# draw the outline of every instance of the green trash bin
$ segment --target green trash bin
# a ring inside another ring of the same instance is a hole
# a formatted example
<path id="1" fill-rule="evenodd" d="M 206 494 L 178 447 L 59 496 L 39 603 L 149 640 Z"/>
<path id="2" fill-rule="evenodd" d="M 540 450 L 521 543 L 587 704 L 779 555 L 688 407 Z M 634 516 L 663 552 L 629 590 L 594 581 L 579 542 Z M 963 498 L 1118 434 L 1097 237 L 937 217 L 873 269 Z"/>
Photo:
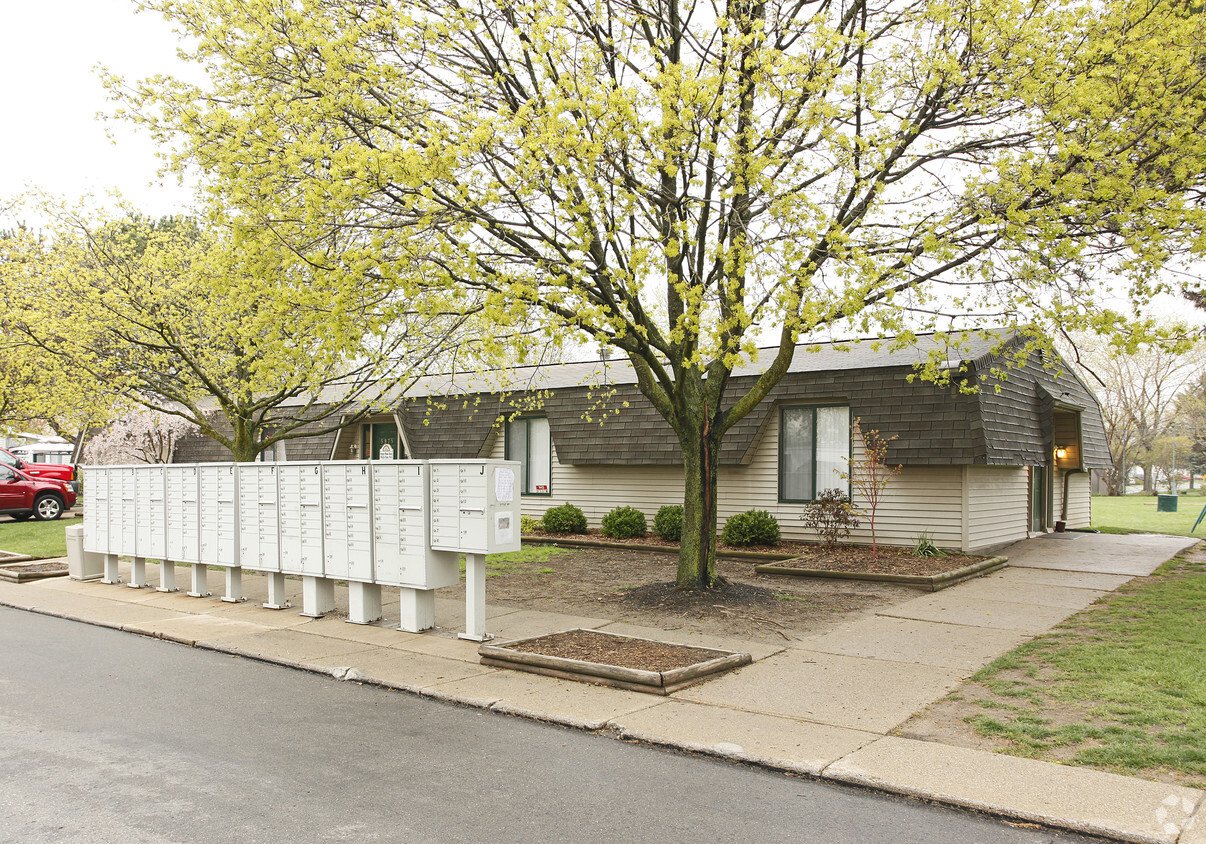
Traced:
<path id="1" fill-rule="evenodd" d="M 1170 494 L 1159 494 L 1157 497 L 1157 512 L 1177 512 L 1178 502 L 1178 495 Z"/>

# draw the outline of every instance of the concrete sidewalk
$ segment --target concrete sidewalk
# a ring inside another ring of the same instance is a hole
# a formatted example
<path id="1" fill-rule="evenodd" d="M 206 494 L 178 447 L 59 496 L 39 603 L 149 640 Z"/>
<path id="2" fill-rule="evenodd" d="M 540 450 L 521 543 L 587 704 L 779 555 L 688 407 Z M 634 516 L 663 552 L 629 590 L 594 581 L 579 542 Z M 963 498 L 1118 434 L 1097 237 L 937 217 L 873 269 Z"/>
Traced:
<path id="1" fill-rule="evenodd" d="M 1011 565 L 995 574 L 904 602 L 830 632 L 781 646 L 664 631 L 610 620 L 489 605 L 487 629 L 501 641 L 580 627 L 752 653 L 754 664 L 665 698 L 481 666 L 476 644 L 455 638 L 465 613 L 461 601 L 437 598 L 436 619 L 444 627 L 422 634 L 403 634 L 384 623 L 361 627 L 331 616 L 319 619 L 264 609 L 266 581 L 249 573 L 244 579 L 245 604 L 59 578 L 20 585 L 0 583 L 0 604 L 78 620 L 456 702 L 705 753 L 1128 841 L 1206 844 L 1206 810 L 1202 791 L 1078 768 L 891 736 L 891 731 L 1000 654 L 1057 623 L 1137 575 L 1147 574 L 1195 540 L 1177 537 L 1068 534 L 1025 541 L 1005 550 Z M 288 581 L 289 600 L 300 606 L 300 582 Z M 385 619 L 398 619 L 397 598 L 383 607 Z M 337 594 L 337 605 L 346 607 L 346 591 Z M 159 582 L 152 564 L 148 579 Z"/>

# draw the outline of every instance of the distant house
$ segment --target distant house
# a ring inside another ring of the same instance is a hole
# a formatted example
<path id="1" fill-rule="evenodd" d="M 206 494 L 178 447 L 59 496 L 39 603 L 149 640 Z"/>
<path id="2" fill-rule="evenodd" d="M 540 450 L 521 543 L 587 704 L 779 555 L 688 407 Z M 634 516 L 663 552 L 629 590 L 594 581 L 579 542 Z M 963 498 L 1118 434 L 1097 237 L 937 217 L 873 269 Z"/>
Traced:
<path id="1" fill-rule="evenodd" d="M 822 488 L 850 489 L 839 474 L 862 447 L 850 437 L 853 418 L 886 437 L 895 435 L 886 459 L 905 468 L 891 483 L 877 515 L 877 538 L 890 544 L 913 545 L 924 531 L 937 546 L 968 551 L 984 550 L 1052 529 L 1058 521 L 1073 529 L 1090 523 L 1090 470 L 1107 468 L 1109 459 L 1099 405 L 1090 390 L 1060 361 L 1031 360 L 999 377 L 1003 362 L 989 339 L 976 340 L 960 360 L 947 361 L 962 382 L 980 388 L 974 394 L 909 378 L 937 341 L 924 336 L 914 346 L 893 352 L 873 341 L 800 347 L 789 371 L 757 409 L 734 427 L 723 442 L 718 496 L 720 521 L 749 508 L 766 509 L 778 518 L 785 538 L 812 539 L 799 520 L 805 506 Z M 523 462 L 523 513 L 538 516 L 550 506 L 568 501 L 582 508 L 593 526 L 616 505 L 635 506 L 652 517 L 661 505 L 682 501 L 683 483 L 677 438 L 637 388 L 628 364 L 595 362 L 512 369 L 501 386 L 469 377 L 430 377 L 418 383 L 394 411 L 327 435 L 287 441 L 275 459 L 379 459 L 383 453 L 399 458 L 509 458 Z M 192 440 L 178 447 L 177 462 L 230 459 L 213 441 Z M 739 394 L 756 376 L 752 370 L 734 374 L 731 393 Z M 850 541 L 869 541 L 869 532 L 859 529 Z"/>

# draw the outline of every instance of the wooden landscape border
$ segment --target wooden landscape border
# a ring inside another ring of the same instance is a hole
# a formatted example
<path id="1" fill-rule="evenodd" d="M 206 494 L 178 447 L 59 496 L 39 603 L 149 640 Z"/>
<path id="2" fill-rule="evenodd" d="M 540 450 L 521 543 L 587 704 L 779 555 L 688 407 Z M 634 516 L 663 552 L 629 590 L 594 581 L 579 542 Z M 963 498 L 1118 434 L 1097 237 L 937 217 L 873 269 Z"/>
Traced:
<path id="1" fill-rule="evenodd" d="M 907 575 L 867 572 L 833 571 L 829 570 L 797 568 L 770 563 L 755 566 L 756 573 L 804 577 L 852 580 L 887 583 L 914 587 L 929 591 L 937 591 L 992 572 L 1004 567 L 1009 559 L 1003 556 L 995 556 L 960 568 L 932 575 Z"/>
<path id="2" fill-rule="evenodd" d="M 600 630 L 574 628 L 560 633 L 588 632 L 620 639 L 686 647 L 713 653 L 715 657 L 683 667 L 661 672 L 643 670 L 523 651 L 524 643 L 555 634 L 544 634 L 501 644 L 484 644 L 479 647 L 480 662 L 485 665 L 518 670 L 566 679 L 661 695 L 665 695 L 708 679 L 712 676 L 751 663 L 751 654 L 622 635 Z"/>

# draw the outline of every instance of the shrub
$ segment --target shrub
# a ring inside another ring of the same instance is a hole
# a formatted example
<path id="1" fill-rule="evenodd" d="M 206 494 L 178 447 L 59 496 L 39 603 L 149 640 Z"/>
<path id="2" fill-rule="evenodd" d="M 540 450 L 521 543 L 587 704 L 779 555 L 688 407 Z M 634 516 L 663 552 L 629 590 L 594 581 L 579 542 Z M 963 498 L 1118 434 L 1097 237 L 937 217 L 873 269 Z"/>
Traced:
<path id="1" fill-rule="evenodd" d="M 586 517 L 581 509 L 569 503 L 547 509 L 541 521 L 544 530 L 551 533 L 585 533 L 587 529 Z"/>
<path id="2" fill-rule="evenodd" d="M 724 543 L 731 546 L 774 545 L 780 540 L 780 529 L 777 521 L 769 512 L 762 510 L 750 510 L 730 517 L 724 526 L 721 539 Z"/>
<path id="3" fill-rule="evenodd" d="M 681 540 L 683 521 L 683 505 L 664 505 L 658 511 L 654 520 L 654 533 L 663 540 L 676 542 Z"/>
<path id="4" fill-rule="evenodd" d="M 801 517 L 806 527 L 817 533 L 825 548 L 833 548 L 839 539 L 847 537 L 860 523 L 857 511 L 845 493 L 838 489 L 825 489 L 820 492 L 815 501 L 805 507 L 804 513 Z"/>
<path id="5" fill-rule="evenodd" d="M 521 515 L 521 534 L 529 534 L 542 529 L 542 520 L 529 515 Z"/>
<path id="6" fill-rule="evenodd" d="M 644 537 L 648 531 L 646 518 L 643 512 L 633 507 L 622 506 L 615 508 L 604 516 L 601 522 L 603 534 L 608 537 L 622 539 Z"/>
<path id="7" fill-rule="evenodd" d="M 919 537 L 913 549 L 912 553 L 917 556 L 922 557 L 936 557 L 945 556 L 945 553 L 935 545 L 927 532 L 923 532 Z"/>

